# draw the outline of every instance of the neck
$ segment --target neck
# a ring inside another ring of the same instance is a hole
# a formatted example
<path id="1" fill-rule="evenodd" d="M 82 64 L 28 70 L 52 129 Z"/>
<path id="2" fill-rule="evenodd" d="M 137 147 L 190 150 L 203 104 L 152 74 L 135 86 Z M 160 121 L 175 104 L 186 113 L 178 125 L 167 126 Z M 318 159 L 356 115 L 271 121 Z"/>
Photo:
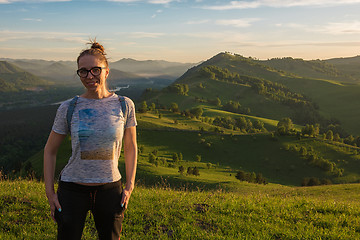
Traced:
<path id="1" fill-rule="evenodd" d="M 98 89 L 100 90 L 93 91 L 89 91 L 89 90 L 85 92 L 85 93 L 81 95 L 81 97 L 95 99 L 100 99 L 109 97 L 113 95 L 114 94 L 110 92 L 106 89 Z"/>

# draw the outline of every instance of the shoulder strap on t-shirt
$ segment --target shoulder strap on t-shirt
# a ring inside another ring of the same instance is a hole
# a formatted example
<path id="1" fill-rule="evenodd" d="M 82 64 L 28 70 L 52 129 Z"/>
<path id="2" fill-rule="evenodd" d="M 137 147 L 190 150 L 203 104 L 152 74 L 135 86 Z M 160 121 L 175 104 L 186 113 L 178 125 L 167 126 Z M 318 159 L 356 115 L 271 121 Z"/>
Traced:
<path id="1" fill-rule="evenodd" d="M 71 131 L 71 123 L 72 117 L 77 101 L 79 97 L 80 96 L 75 96 L 70 102 L 69 106 L 67 110 L 67 115 L 66 115 L 68 130 L 70 134 Z"/>
<path id="2" fill-rule="evenodd" d="M 75 96 L 70 102 L 69 106 L 67 110 L 67 116 L 66 116 L 68 128 L 69 132 L 71 132 L 71 122 L 73 114 L 77 101 L 79 97 L 80 96 Z M 123 96 L 119 96 L 119 100 L 121 105 L 121 109 L 123 113 L 124 119 L 125 117 L 125 122 L 126 124 L 127 117 L 126 104 L 125 99 Z"/>

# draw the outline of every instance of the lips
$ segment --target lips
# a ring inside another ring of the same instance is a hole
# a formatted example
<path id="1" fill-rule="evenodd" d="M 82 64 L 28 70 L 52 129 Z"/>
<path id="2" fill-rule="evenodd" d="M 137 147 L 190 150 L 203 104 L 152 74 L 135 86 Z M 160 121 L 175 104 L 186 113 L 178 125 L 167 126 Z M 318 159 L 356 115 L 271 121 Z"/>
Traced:
<path id="1" fill-rule="evenodd" d="M 94 86 L 100 83 L 97 81 L 93 81 L 91 82 L 87 82 L 87 85 L 90 86 Z"/>

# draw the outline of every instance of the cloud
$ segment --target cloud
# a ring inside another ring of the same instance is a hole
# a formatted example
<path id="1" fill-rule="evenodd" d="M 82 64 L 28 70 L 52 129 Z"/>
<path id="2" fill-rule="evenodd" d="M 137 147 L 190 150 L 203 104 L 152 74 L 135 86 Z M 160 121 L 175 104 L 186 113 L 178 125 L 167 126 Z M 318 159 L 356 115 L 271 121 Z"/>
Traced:
<path id="1" fill-rule="evenodd" d="M 351 34 L 360 34 L 360 21 L 354 21 L 352 22 L 347 22 L 333 23 L 329 23 L 321 29 L 318 31 L 325 33 L 336 35 Z"/>
<path id="2" fill-rule="evenodd" d="M 29 21 L 42 22 L 42 19 L 26 18 L 21 19 L 24 21 Z"/>
<path id="3" fill-rule="evenodd" d="M 155 14 L 153 14 L 151 18 L 156 18 L 158 14 L 163 12 L 164 11 L 160 9 L 158 10 L 157 10 Z"/>
<path id="4" fill-rule="evenodd" d="M 32 32 L 18 31 L 14 31 L 2 30 L 4 31 L 0 31 L 1 39 L 0 37 L 0 42 L 12 41 L 17 40 L 43 40 L 47 41 L 68 42 L 72 42 L 79 43 L 83 44 L 87 42 L 88 37 L 86 34 L 78 33 L 53 32 Z"/>
<path id="5" fill-rule="evenodd" d="M 360 34 L 360 21 L 354 21 L 350 22 L 338 22 L 328 23 L 324 25 L 314 25 L 310 26 L 296 23 L 278 24 L 274 26 L 281 27 L 285 27 L 313 33 L 319 33 L 335 35 L 354 34 Z"/>
<path id="6" fill-rule="evenodd" d="M 191 25 L 205 24 L 211 21 L 207 19 L 203 19 L 205 20 L 199 20 L 189 21 L 185 23 Z"/>
<path id="7" fill-rule="evenodd" d="M 218 25 L 228 26 L 239 27 L 248 27 L 252 25 L 250 24 L 261 19 L 256 18 L 247 18 L 249 19 L 243 18 L 245 19 L 232 19 L 220 20 L 216 20 L 215 24 L 216 23 Z"/>
<path id="8" fill-rule="evenodd" d="M 359 4 L 360 0 L 257 0 L 253 1 L 231 1 L 227 3 L 221 5 L 203 6 L 202 9 L 217 10 L 222 10 L 245 9 L 249 9 L 263 7 L 281 8 L 294 7 L 302 7 L 321 6 L 325 7 L 345 5 L 354 4 Z"/>
<path id="9" fill-rule="evenodd" d="M 131 32 L 133 33 L 128 33 L 128 35 L 129 37 L 138 39 L 143 38 L 158 38 L 165 35 L 164 33 L 160 33 L 146 32 Z"/>

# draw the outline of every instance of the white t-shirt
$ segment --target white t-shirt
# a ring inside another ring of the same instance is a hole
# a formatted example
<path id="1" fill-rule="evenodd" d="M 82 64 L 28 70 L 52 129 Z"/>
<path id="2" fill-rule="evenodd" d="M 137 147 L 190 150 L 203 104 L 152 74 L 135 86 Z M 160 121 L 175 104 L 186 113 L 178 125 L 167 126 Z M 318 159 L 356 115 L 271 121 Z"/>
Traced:
<path id="1" fill-rule="evenodd" d="M 135 114 L 135 107 L 133 101 L 125 96 L 127 116 L 126 124 L 121 107 L 118 95 L 114 94 L 108 98 L 98 99 L 91 99 L 79 97 L 75 106 L 71 123 L 72 155 L 61 173 L 61 180 L 67 182 L 94 183 L 107 183 L 117 181 L 121 179 L 121 175 L 118 168 L 118 161 L 121 151 L 124 129 L 137 125 Z M 66 114 L 71 100 L 67 100 L 59 106 L 52 129 L 54 132 L 65 135 L 69 133 L 67 123 Z"/>

